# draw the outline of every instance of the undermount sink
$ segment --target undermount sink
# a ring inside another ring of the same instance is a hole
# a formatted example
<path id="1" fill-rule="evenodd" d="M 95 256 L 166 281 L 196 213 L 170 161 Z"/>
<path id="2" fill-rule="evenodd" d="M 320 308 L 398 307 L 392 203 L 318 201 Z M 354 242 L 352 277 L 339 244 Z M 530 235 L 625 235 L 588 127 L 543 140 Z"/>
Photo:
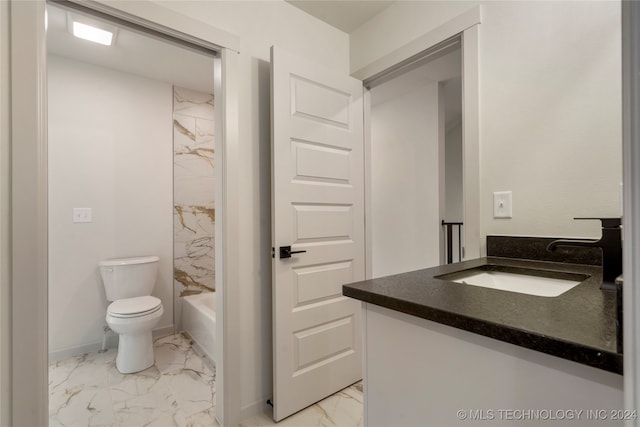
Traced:
<path id="1" fill-rule="evenodd" d="M 556 297 L 568 291 L 591 276 L 581 274 L 533 269 L 491 265 L 484 265 L 479 267 L 438 276 L 436 278 L 469 285 L 502 290 L 544 297 Z"/>

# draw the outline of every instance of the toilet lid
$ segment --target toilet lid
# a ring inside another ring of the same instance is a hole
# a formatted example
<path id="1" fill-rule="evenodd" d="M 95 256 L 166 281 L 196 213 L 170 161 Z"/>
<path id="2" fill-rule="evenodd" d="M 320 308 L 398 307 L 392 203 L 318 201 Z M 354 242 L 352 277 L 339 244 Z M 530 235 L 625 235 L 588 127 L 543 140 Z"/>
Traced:
<path id="1" fill-rule="evenodd" d="M 146 314 L 155 311 L 161 307 L 161 300 L 152 296 L 143 296 L 141 297 L 128 298 L 115 301 L 110 304 L 108 308 L 108 314 L 117 317 L 129 317 Z"/>

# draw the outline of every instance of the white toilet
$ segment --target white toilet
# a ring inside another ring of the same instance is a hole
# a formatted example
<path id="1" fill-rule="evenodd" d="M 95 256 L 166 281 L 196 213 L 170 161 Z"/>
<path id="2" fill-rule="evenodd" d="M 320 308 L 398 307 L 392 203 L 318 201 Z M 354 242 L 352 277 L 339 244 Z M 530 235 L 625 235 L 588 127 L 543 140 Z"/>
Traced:
<path id="1" fill-rule="evenodd" d="M 122 373 L 131 373 L 140 371 L 150 367 L 154 364 L 152 330 L 159 320 L 163 312 L 161 300 L 150 295 L 155 285 L 159 259 L 156 255 L 132 258 L 114 259 L 99 262 L 100 271 L 108 301 L 113 301 L 107 308 L 106 322 L 113 331 L 119 334 L 119 343 L 116 364 L 117 369 Z"/>

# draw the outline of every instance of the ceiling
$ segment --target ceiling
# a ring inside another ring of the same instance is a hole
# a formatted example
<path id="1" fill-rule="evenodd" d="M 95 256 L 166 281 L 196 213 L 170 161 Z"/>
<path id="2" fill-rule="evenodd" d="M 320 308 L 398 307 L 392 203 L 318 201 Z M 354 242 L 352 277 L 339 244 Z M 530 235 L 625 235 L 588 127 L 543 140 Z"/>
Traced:
<path id="1" fill-rule="evenodd" d="M 213 58 L 208 55 L 188 48 L 120 27 L 112 46 L 104 46 L 75 37 L 67 31 L 67 13 L 74 13 L 48 4 L 47 9 L 47 49 L 48 53 L 80 61 L 137 75 L 206 93 L 213 93 Z"/>
<path id="2" fill-rule="evenodd" d="M 70 12 L 56 6 L 48 5 L 47 10 L 48 19 L 47 42 L 48 53 L 134 74 L 207 93 L 213 93 L 213 59 L 208 55 L 137 32 L 119 27 L 114 45 L 107 47 L 76 38 L 67 31 L 67 17 Z M 371 0 L 354 1 L 346 0 L 308 1 L 304 0 L 285 0 L 293 5 L 346 32 L 352 31 L 391 5 L 395 1 Z M 446 55 L 427 66 L 408 74 L 405 78 L 397 81 L 426 80 L 443 81 L 455 76 L 455 70 L 460 70 L 460 56 Z M 404 91 L 397 85 L 389 84 L 377 89 L 377 102 L 383 102 L 391 94 Z"/>
<path id="3" fill-rule="evenodd" d="M 347 33 L 350 33 L 394 3 L 396 1 L 381 0 L 286 0 L 287 2 L 313 16 Z"/>

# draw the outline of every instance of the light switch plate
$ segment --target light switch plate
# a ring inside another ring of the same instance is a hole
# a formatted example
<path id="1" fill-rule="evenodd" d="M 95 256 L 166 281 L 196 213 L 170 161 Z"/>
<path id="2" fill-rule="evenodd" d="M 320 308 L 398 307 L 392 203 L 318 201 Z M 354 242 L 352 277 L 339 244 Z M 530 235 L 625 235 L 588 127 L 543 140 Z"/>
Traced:
<path id="1" fill-rule="evenodd" d="M 73 208 L 73 218 L 72 216 L 73 223 L 85 223 L 92 222 L 92 209 L 90 208 Z"/>
<path id="2" fill-rule="evenodd" d="M 494 192 L 494 218 L 512 218 L 512 191 L 502 191 L 500 192 Z"/>

